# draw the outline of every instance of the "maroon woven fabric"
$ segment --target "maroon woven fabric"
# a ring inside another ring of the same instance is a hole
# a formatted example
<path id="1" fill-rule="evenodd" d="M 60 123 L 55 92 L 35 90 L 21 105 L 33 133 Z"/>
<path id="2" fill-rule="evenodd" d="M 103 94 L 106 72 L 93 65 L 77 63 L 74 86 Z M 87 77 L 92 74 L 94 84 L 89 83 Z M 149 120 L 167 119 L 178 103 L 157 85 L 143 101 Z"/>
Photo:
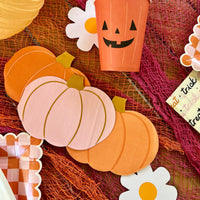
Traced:
<path id="1" fill-rule="evenodd" d="M 79 6 L 83 9 L 85 9 L 85 4 L 87 0 L 76 0 Z"/>
<path id="2" fill-rule="evenodd" d="M 12 133 L 17 134 L 21 132 L 20 130 L 8 127 L 4 126 L 0 126 L 0 134 L 4 135 L 8 133 Z"/>
<path id="3" fill-rule="evenodd" d="M 145 44 L 143 51 L 143 58 L 140 73 L 132 73 L 132 77 L 137 81 L 148 95 L 152 98 L 154 106 L 159 113 L 168 124 L 170 124 L 174 131 L 174 133 L 177 139 L 181 144 L 190 162 L 200 174 L 200 143 L 199 145 L 200 139 L 200 135 L 183 119 L 166 103 L 167 99 L 179 84 L 173 80 L 169 80 L 161 69 L 160 65 L 158 63 L 155 59 Z"/>
<path id="4" fill-rule="evenodd" d="M 197 18 L 200 11 L 200 0 L 193 0 L 189 1 L 185 0 L 181 1 L 175 0 L 167 2 L 163 1 L 154 0 L 150 7 L 149 17 L 146 30 L 145 41 L 141 65 L 141 70 L 139 74 L 135 73 L 132 73 L 132 77 L 136 80 L 145 92 L 149 95 L 152 100 L 152 104 L 157 111 L 172 128 L 175 136 L 180 143 L 190 163 L 194 166 L 198 173 L 200 173 L 200 135 L 166 103 L 167 98 L 169 97 L 189 73 L 192 69 L 181 66 L 179 59 L 184 52 L 184 47 L 188 42 L 189 35 L 193 33 L 193 27 L 197 22 Z"/>

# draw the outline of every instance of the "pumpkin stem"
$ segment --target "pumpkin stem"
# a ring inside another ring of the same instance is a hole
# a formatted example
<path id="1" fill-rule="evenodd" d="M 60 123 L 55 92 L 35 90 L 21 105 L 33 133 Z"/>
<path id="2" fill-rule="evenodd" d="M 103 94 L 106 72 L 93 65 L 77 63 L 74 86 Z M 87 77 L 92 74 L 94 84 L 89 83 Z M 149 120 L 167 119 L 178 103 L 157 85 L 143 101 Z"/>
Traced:
<path id="1" fill-rule="evenodd" d="M 127 99 L 121 97 L 115 96 L 112 100 L 113 103 L 116 111 L 121 112 L 119 113 L 124 113 L 125 112 L 125 108 Z"/>
<path id="2" fill-rule="evenodd" d="M 56 56 L 56 60 L 59 64 L 60 62 L 64 67 L 68 68 L 72 67 L 71 66 L 72 61 L 76 58 L 67 52 L 65 52 L 62 54 L 57 57 Z"/>
<path id="3" fill-rule="evenodd" d="M 74 88 L 78 90 L 83 90 L 84 88 L 84 77 L 80 75 L 74 74 L 68 79 L 67 84 L 67 86 L 70 88 Z"/>

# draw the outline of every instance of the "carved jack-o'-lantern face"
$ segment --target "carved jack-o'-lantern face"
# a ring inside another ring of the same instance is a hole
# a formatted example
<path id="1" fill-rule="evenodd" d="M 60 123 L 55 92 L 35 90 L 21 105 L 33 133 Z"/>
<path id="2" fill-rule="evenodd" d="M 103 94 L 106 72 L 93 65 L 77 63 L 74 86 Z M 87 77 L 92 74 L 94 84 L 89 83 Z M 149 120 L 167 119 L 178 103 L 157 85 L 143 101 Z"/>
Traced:
<path id="1" fill-rule="evenodd" d="M 123 48 L 128 46 L 131 45 L 134 40 L 134 37 L 128 40 L 122 41 L 118 44 L 118 42 L 116 41 L 110 40 L 104 37 L 103 38 L 103 39 L 105 43 L 108 47 L 111 46 L 113 48 Z M 131 31 L 135 31 L 137 30 L 135 24 L 133 20 L 132 21 L 130 27 L 129 31 L 130 30 Z M 104 31 L 108 30 L 108 27 L 106 21 L 105 20 L 102 28 L 102 30 L 106 30 Z M 120 34 L 120 31 L 122 30 L 120 30 L 117 28 L 116 27 L 115 34 Z"/>

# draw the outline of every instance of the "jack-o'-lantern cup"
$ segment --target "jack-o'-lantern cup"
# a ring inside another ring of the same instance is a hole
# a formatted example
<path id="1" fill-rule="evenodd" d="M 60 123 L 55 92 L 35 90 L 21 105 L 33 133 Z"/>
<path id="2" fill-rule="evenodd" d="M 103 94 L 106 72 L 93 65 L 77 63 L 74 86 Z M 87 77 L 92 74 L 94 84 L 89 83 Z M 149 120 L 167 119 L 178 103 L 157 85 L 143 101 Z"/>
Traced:
<path id="1" fill-rule="evenodd" d="M 147 19 L 150 0 L 95 0 L 96 14 L 97 26 L 98 32 L 99 48 L 100 56 L 101 70 L 110 71 L 129 71 L 138 72 L 140 68 L 140 64 L 143 45 Z"/>

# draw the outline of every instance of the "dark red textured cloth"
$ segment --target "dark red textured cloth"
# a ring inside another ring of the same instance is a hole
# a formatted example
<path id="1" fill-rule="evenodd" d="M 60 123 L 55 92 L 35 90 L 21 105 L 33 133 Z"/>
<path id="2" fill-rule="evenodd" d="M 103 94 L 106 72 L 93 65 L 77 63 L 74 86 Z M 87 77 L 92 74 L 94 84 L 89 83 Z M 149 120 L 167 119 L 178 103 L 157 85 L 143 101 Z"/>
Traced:
<path id="1" fill-rule="evenodd" d="M 188 159 L 193 166 L 194 166 L 198 173 L 200 173 L 200 134 L 195 131 L 189 124 L 170 107 L 166 102 L 167 99 L 173 92 L 178 86 L 179 84 L 173 80 L 170 80 L 161 69 L 160 65 L 153 56 L 145 44 L 143 51 L 143 60 L 141 64 L 141 68 L 140 73 L 132 73 L 132 77 L 137 81 L 148 95 L 152 98 L 152 102 L 154 106 L 158 112 L 163 118 L 173 129 L 175 135 L 177 139 L 181 144 Z"/>

